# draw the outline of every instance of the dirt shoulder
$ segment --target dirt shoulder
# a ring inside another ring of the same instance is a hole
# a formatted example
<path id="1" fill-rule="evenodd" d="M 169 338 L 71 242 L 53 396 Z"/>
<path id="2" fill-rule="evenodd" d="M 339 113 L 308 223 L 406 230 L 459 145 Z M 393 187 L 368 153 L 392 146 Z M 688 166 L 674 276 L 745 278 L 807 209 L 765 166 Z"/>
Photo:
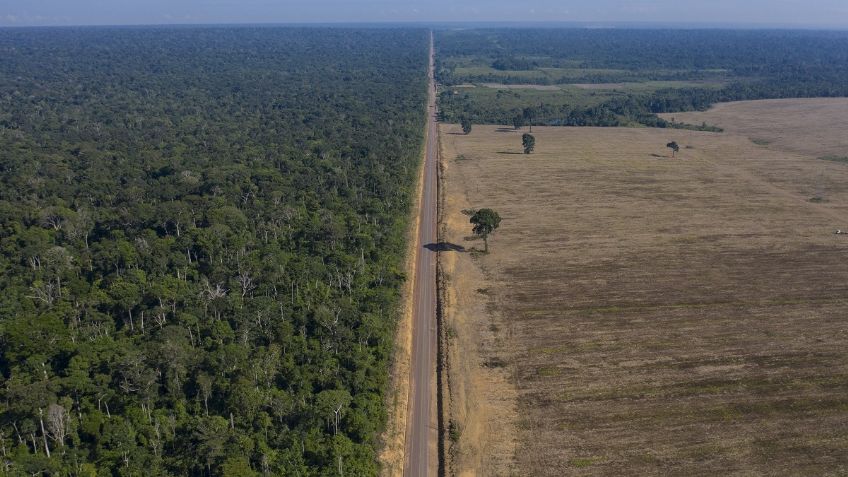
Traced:
<path id="1" fill-rule="evenodd" d="M 408 272 L 403 289 L 399 308 L 400 312 L 395 338 L 394 354 L 390 374 L 390 386 L 386 398 L 386 407 L 388 416 L 386 428 L 381 437 L 382 446 L 379 458 L 381 465 L 381 475 L 385 477 L 402 476 L 405 463 L 407 423 L 409 409 L 410 373 L 412 350 L 413 293 L 416 283 L 415 265 L 417 257 L 416 252 L 421 248 L 419 233 L 419 212 L 421 208 L 421 193 L 424 176 L 424 155 L 426 150 L 422 147 L 418 178 L 416 184 L 414 201 L 410 210 L 405 268 Z"/>
<path id="2" fill-rule="evenodd" d="M 447 442 L 449 475 L 467 476 L 476 475 L 517 475 L 514 459 L 517 433 L 516 394 L 507 369 L 503 367 L 501 358 L 508 329 L 497 302 L 485 284 L 489 281 L 486 272 L 470 249 L 480 244 L 467 242 L 463 239 L 470 233 L 469 217 L 461 212 L 472 207 L 465 190 L 469 183 L 463 169 L 456 167 L 457 152 L 452 138 L 459 128 L 452 125 L 441 125 L 443 209 L 441 220 L 441 236 L 446 243 L 440 257 L 443 274 L 443 297 L 444 323 L 448 346 L 448 431 Z"/>

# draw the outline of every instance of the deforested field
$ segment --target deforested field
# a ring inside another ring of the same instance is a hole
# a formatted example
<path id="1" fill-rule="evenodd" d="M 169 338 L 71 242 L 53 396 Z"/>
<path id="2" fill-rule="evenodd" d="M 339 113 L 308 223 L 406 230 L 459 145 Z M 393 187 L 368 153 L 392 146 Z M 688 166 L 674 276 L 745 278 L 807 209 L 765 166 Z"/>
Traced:
<path id="1" fill-rule="evenodd" d="M 642 129 L 534 128 L 536 153 L 521 155 L 521 132 L 477 124 L 469 136 L 460 135 L 458 126 L 444 125 L 442 137 L 446 177 L 445 239 L 465 250 L 443 253 L 449 285 L 447 323 L 451 344 L 452 374 L 453 466 L 460 475 L 480 468 L 485 475 L 838 475 L 848 473 L 848 236 L 833 233 L 848 228 L 848 164 L 819 160 L 817 150 L 792 148 L 790 139 L 757 144 L 745 134 Z M 493 207 L 504 219 L 490 241 L 491 254 L 481 256 L 482 243 L 465 239 L 472 233 L 463 209 Z M 815 124 L 823 155 L 839 145 L 848 117 L 835 115 L 827 126 Z M 664 145 L 673 139 L 682 145 L 676 159 Z M 797 138 L 810 134 L 799 117 Z"/>
<path id="2" fill-rule="evenodd" d="M 848 156 L 848 135 L 840 132 L 848 120 L 848 98 L 818 98 L 816 99 L 783 99 L 721 103 L 704 112 L 668 113 L 661 116 L 667 120 L 673 117 L 676 121 L 694 124 L 720 124 L 728 133 L 744 135 L 756 143 L 812 156 L 833 155 Z"/>

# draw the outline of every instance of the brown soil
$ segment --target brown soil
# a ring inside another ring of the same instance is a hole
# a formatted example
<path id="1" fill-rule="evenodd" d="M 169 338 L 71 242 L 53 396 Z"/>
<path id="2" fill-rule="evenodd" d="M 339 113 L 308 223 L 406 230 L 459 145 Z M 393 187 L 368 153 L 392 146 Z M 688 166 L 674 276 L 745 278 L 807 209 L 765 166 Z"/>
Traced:
<path id="1" fill-rule="evenodd" d="M 445 239 L 459 247 L 482 248 L 481 243 L 465 240 L 471 231 L 462 209 L 492 207 L 504 217 L 500 228 L 490 240 L 491 253 L 445 252 L 445 264 L 450 278 L 447 322 L 452 331 L 451 393 L 453 418 L 462 431 L 456 447 L 455 471 L 470 475 L 843 475 L 848 473 L 848 331 L 845 320 L 848 297 L 848 235 L 834 235 L 835 228 L 848 229 L 848 165 L 815 159 L 831 150 L 815 150 L 801 137 L 784 148 L 755 145 L 745 135 L 647 129 L 533 128 L 538 150 L 530 156 L 520 154 L 521 133 L 477 125 L 471 135 L 442 134 L 443 150 L 447 166 Z M 834 117 L 823 133 L 838 143 L 848 121 Z M 684 146 L 674 160 L 664 145 L 673 139 Z M 457 126 L 445 125 L 442 132 L 457 132 Z"/>

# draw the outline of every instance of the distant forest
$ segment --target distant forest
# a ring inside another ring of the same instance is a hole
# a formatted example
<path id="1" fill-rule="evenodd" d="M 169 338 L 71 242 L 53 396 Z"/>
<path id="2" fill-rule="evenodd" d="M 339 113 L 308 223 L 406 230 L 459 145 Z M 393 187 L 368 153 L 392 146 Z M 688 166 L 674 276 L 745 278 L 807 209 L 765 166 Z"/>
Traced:
<path id="1" fill-rule="evenodd" d="M 0 406 L 0 475 L 126 476 L 375 475 L 377 439 L 386 417 L 384 402 L 400 284 L 404 281 L 403 252 L 412 185 L 420 159 L 426 103 L 427 31 L 411 29 L 247 28 L 190 28 L 0 29 Z"/>
<path id="2" fill-rule="evenodd" d="M 808 31 L 533 29 L 482 29 L 438 32 L 437 39 L 439 81 L 446 86 L 440 97 L 444 119 L 457 122 L 463 116 L 482 123 L 511 124 L 518 113 L 539 124 L 586 126 L 614 126 L 636 124 L 661 127 L 675 126 L 657 117 L 657 113 L 703 110 L 717 102 L 776 98 L 848 96 L 848 32 Z M 463 90 L 455 91 L 452 86 L 470 83 L 561 85 L 579 83 L 644 83 L 650 81 L 718 81 L 721 87 L 684 86 L 659 88 L 653 91 L 634 91 L 616 94 L 595 92 L 586 94 L 586 103 L 563 104 L 544 100 L 528 102 L 525 109 L 505 108 Z"/>

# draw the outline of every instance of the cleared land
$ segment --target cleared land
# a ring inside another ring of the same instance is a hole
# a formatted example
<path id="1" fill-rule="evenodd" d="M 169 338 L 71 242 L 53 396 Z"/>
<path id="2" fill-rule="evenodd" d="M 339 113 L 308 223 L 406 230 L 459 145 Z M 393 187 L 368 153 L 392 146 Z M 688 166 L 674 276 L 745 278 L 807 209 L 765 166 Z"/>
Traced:
<path id="1" fill-rule="evenodd" d="M 839 148 L 848 117 L 836 115 L 825 127 L 819 149 L 802 149 L 804 120 L 799 118 L 798 143 L 756 145 L 745 135 L 645 129 L 534 128 L 538 149 L 531 157 L 520 154 L 520 133 L 490 126 L 475 126 L 471 136 L 458 135 L 458 126 L 443 125 L 442 143 L 446 169 L 445 238 L 459 248 L 483 247 L 464 238 L 471 232 L 463 208 L 493 207 L 505 218 L 487 256 L 462 251 L 443 253 L 450 288 L 447 316 L 451 347 L 452 416 L 455 422 L 454 471 L 484 475 L 776 475 L 844 475 L 848 470 L 848 275 L 848 236 L 833 234 L 836 228 L 848 229 L 848 165 L 816 158 Z M 664 145 L 672 139 L 684 146 L 676 160 L 669 157 Z M 726 121 L 707 119 L 731 130 Z"/>
<path id="2" fill-rule="evenodd" d="M 819 157 L 831 155 L 838 156 L 848 156 L 848 134 L 845 129 L 848 124 L 848 98 L 823 98 L 819 99 L 788 99 L 738 102 L 718 104 L 706 112 L 674 113 L 660 115 L 666 119 L 674 117 L 677 121 L 693 124 L 717 124 L 729 133 L 746 136 L 756 143 L 778 149 Z"/>

